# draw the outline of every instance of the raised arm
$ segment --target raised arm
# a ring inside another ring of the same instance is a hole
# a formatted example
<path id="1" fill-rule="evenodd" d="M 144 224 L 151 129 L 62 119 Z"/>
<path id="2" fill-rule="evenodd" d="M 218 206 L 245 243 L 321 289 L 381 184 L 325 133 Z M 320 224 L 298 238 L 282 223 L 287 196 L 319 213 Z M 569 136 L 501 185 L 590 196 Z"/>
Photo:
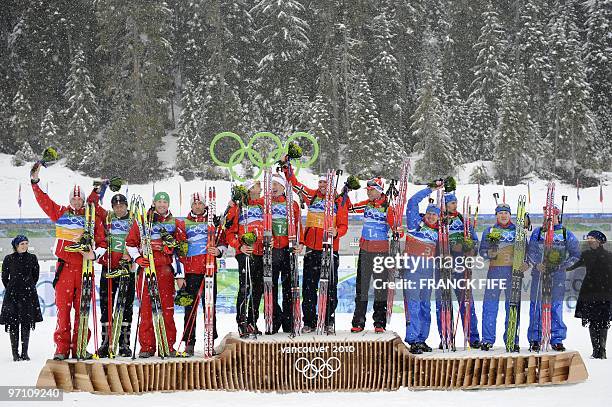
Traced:
<path id="1" fill-rule="evenodd" d="M 433 190 L 428 187 L 414 194 L 408 201 L 406 207 L 406 225 L 408 230 L 415 230 L 418 226 L 421 221 L 421 217 L 419 213 L 419 203 L 424 199 L 430 195 Z"/>

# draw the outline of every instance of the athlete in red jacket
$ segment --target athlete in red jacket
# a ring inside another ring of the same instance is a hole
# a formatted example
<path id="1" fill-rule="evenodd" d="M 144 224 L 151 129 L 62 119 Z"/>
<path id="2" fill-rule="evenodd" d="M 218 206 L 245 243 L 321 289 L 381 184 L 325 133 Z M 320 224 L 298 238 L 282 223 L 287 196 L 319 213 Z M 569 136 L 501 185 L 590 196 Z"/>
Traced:
<path id="1" fill-rule="evenodd" d="M 227 241 L 235 249 L 239 272 L 239 289 L 236 306 L 237 312 L 236 318 L 240 337 L 246 337 L 252 334 L 257 335 L 261 334 L 257 326 L 257 322 L 259 314 L 259 307 L 263 293 L 263 205 L 260 198 L 261 188 L 260 182 L 249 180 L 244 185 L 249 192 L 248 205 L 233 206 L 228 215 Z M 247 232 L 254 232 L 258 238 L 252 246 L 244 244 L 242 237 Z M 246 268 L 248 260 L 250 271 L 250 282 L 247 277 Z M 251 291 L 252 295 L 248 295 Z"/>
<path id="2" fill-rule="evenodd" d="M 185 220 L 185 231 L 188 244 L 188 249 L 186 254 L 180 258 L 185 270 L 186 291 L 195 298 L 199 295 L 203 310 L 205 306 L 205 297 L 203 291 L 203 283 L 206 271 L 208 252 L 220 258 L 227 249 L 224 232 L 222 232 L 218 242 L 208 242 L 208 216 L 213 216 L 209 212 L 210 207 L 205 204 L 202 194 L 197 192 L 191 195 L 191 210 Z M 194 352 L 197 315 L 197 309 L 193 309 L 193 305 L 185 307 L 183 340 L 186 344 L 185 351 L 189 356 L 193 356 Z M 215 340 L 218 336 L 216 328 L 216 308 L 213 312 L 213 337 Z M 216 304 L 217 286 L 217 281 L 216 277 L 217 265 L 215 261 L 214 290 L 214 300 Z"/>
<path id="3" fill-rule="evenodd" d="M 319 176 L 318 189 L 311 189 L 299 182 L 292 171 L 285 167 L 284 169 L 286 178 L 293 186 L 294 191 L 301 195 L 303 200 L 308 204 L 308 210 L 304 235 L 304 242 L 307 248 L 304 258 L 303 285 L 303 300 L 302 304 L 304 328 L 303 333 L 314 332 L 317 321 L 316 307 L 317 303 L 317 294 L 321 271 L 323 232 L 323 224 L 325 201 L 325 192 L 327 184 L 325 175 Z M 330 276 L 330 280 L 328 296 L 329 300 L 328 319 L 329 325 L 325 328 L 329 334 L 335 332 L 335 309 L 337 305 L 337 273 L 339 262 L 339 239 L 348 232 L 348 199 L 344 203 L 342 197 L 337 197 L 334 202 L 334 219 L 332 232 L 334 236 L 333 243 L 334 269 Z"/>
<path id="4" fill-rule="evenodd" d="M 159 289 L 160 298 L 168 345 L 171 355 L 175 354 L 174 346 L 176 339 L 176 329 L 174 321 L 174 296 L 175 292 L 174 283 L 176 278 L 179 288 L 185 285 L 184 275 L 175 274 L 172 266 L 173 256 L 173 251 L 161 237 L 162 229 L 167 232 L 178 242 L 186 240 L 183 222 L 173 217 L 169 210 L 170 197 L 166 192 L 158 192 L 154 198 L 153 206 L 146 217 L 152 216 L 151 244 Z M 150 265 L 148 259 L 142 256 L 141 237 L 138 226 L 135 222 L 131 228 L 126 239 L 127 251 L 131 258 L 140 266 L 137 284 L 137 294 L 140 299 L 140 311 L 141 323 L 139 329 L 139 338 L 140 348 L 139 357 L 146 358 L 153 356 L 156 350 L 156 343 L 152 319 L 151 300 L 148 291 L 148 286 L 145 280 L 143 285 L 143 269 Z"/>
<path id="5" fill-rule="evenodd" d="M 31 182 L 34 195 L 41 208 L 45 213 L 56 225 L 56 239 L 55 254 L 58 258 L 54 282 L 55 294 L 55 301 L 57 308 L 57 322 L 54 335 L 55 351 L 54 359 L 63 360 L 69 357 L 71 349 L 73 356 L 76 356 L 82 277 L 82 268 L 84 257 L 92 260 L 103 256 L 106 250 L 106 243 L 103 228 L 99 218 L 96 218 L 93 235 L 96 250 L 88 252 L 65 252 L 65 247 L 79 241 L 84 231 L 85 224 L 84 195 L 80 187 L 74 186 L 69 192 L 69 206 L 58 205 L 38 186 L 40 166 L 31 172 Z M 71 330 L 70 313 L 74 307 L 74 324 L 71 338 Z M 90 354 L 86 354 L 86 358 L 92 357 Z"/>

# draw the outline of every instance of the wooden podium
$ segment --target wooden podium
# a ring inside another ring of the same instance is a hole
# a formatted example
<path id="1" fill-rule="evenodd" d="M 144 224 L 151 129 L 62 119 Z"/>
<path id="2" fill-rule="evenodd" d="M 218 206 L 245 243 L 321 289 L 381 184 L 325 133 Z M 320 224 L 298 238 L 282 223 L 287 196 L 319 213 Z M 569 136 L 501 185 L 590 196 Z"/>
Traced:
<path id="1" fill-rule="evenodd" d="M 68 391 L 83 391 L 106 394 L 125 394 L 166 391 L 209 390 L 279 392 L 359 391 L 391 391 L 403 387 L 414 389 L 470 389 L 575 383 L 586 380 L 588 376 L 583 360 L 578 352 L 530 354 L 503 353 L 500 348 L 487 352 L 475 350 L 444 353 L 437 351 L 420 355 L 412 355 L 397 334 L 389 332 L 383 334 L 339 332 L 333 336 L 303 335 L 292 338 L 286 333 L 244 340 L 233 334 L 228 334 L 219 345 L 216 357 L 206 359 L 196 356 L 190 358 L 142 359 L 119 358 L 84 361 L 69 360 L 61 361 L 48 360 L 38 376 L 37 387 L 58 388 Z"/>

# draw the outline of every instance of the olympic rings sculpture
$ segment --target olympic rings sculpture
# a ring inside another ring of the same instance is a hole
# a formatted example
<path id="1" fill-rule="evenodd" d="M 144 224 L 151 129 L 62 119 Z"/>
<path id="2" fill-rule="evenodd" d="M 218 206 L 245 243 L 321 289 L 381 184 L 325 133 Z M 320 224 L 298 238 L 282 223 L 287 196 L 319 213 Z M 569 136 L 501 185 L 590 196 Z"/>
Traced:
<path id="1" fill-rule="evenodd" d="M 284 144 L 282 142 L 279 137 L 270 132 L 259 132 L 253 135 L 246 145 L 240 136 L 232 132 L 221 132 L 215 136 L 211 142 L 209 149 L 210 155 L 214 163 L 219 166 L 228 169 L 232 177 L 242 183 L 246 180 L 237 174 L 234 167 L 245 159 L 245 155 L 253 165 L 257 167 L 258 171 L 253 178 L 258 178 L 265 168 L 271 167 L 287 154 L 290 143 L 298 139 L 303 138 L 309 141 L 313 147 L 313 153 L 309 160 L 302 162 L 298 160 L 293 160 L 291 165 L 295 168 L 296 173 L 302 168 L 308 168 L 315 162 L 319 154 L 319 147 L 316 138 L 310 134 L 305 132 L 297 132 L 288 137 Z M 224 162 L 219 159 L 215 152 L 215 147 L 218 142 L 227 138 L 236 141 L 241 147 L 231 154 L 228 162 Z M 255 142 L 261 139 L 270 139 L 276 147 L 266 156 L 265 160 L 261 153 L 257 151 L 253 148 Z"/>
<path id="2" fill-rule="evenodd" d="M 296 360 L 294 367 L 297 371 L 303 374 L 306 379 L 314 379 L 318 377 L 325 379 L 331 378 L 333 374 L 339 370 L 341 365 L 340 359 L 336 357 L 329 357 L 326 362 L 322 357 L 316 357 L 309 361 L 306 357 L 301 357 Z"/>

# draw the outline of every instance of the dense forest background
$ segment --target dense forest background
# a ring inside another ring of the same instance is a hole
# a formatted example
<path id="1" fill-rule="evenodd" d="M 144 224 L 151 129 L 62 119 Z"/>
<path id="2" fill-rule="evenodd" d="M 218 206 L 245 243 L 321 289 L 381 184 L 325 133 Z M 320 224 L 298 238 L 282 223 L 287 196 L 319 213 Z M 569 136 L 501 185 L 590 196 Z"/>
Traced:
<path id="1" fill-rule="evenodd" d="M 527 176 L 554 177 L 573 183 L 578 177 L 584 187 L 597 183 L 598 172 L 610 170 L 612 147 L 612 32 L 612 0 L 562 1 L 536 0 L 357 0 L 349 1 L 327 0 L 129 0 L 0 0 L 0 152 L 14 154 L 17 164 L 32 157 L 48 144 L 57 146 L 71 168 L 94 176 L 122 174 L 134 182 L 163 178 L 158 155 L 168 137 L 177 137 L 175 170 L 188 177 L 220 178 L 226 175 L 211 162 L 208 147 L 213 136 L 228 129 L 246 137 L 264 129 L 285 137 L 296 131 L 308 131 L 317 137 L 322 149 L 319 168 L 337 167 L 362 176 L 397 175 L 400 160 L 407 155 L 419 158 L 413 170 L 422 179 L 454 174 L 458 165 L 481 160 L 494 162 L 497 181 L 515 185 Z M 473 181 L 493 181 L 484 164 L 473 172 Z M 238 145 L 221 143 L 219 151 L 227 157 Z"/>

